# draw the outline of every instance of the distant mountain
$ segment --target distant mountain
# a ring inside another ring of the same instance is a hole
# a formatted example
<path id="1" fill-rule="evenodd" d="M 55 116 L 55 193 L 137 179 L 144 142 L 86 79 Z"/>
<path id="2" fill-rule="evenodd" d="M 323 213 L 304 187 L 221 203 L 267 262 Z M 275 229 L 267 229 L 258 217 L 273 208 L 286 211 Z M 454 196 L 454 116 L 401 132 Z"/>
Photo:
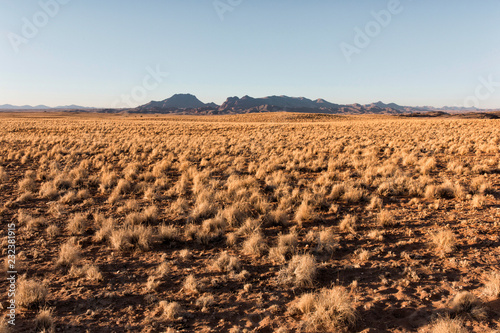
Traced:
<path id="1" fill-rule="evenodd" d="M 202 102 L 195 96 L 191 94 L 176 94 L 162 101 L 152 101 L 144 105 L 140 106 L 135 109 L 141 112 L 163 111 L 180 110 L 188 109 L 207 108 L 219 108 L 215 103 L 210 103 L 206 104 Z"/>
<path id="2" fill-rule="evenodd" d="M 315 101 L 302 97 L 290 97 L 281 95 L 283 96 L 272 96 L 260 98 L 253 98 L 249 96 L 243 96 L 241 99 L 237 97 L 230 97 L 219 107 L 219 111 L 226 111 L 231 110 L 235 111 L 256 108 L 259 110 L 264 109 L 280 108 L 284 111 L 292 109 L 336 109 L 339 105 L 328 102 L 322 99 L 315 100 Z"/>
<path id="3" fill-rule="evenodd" d="M 9 104 L 3 104 L 5 105 L 0 105 L 0 110 L 50 110 L 54 109 L 67 110 L 73 110 L 77 109 L 86 110 L 95 109 L 91 107 L 84 107 L 76 105 L 60 106 L 54 107 L 50 107 L 45 105 L 29 106 L 31 105 L 17 106 Z"/>
<path id="4" fill-rule="evenodd" d="M 374 103 L 367 105 L 356 104 L 348 105 L 341 105 L 329 102 L 323 99 L 312 100 L 304 97 L 275 96 L 271 96 L 259 98 L 254 98 L 247 95 L 242 97 L 229 97 L 223 104 L 219 106 L 214 103 L 210 103 L 206 104 L 197 99 L 194 95 L 188 94 L 177 94 L 165 100 L 158 102 L 154 101 L 130 110 L 128 112 L 149 113 L 201 114 L 234 114 L 264 112 L 280 112 L 278 111 L 309 113 L 346 114 L 363 114 L 367 113 L 388 114 L 398 114 L 409 111 L 404 107 L 393 103 L 387 104 L 380 102 Z"/>

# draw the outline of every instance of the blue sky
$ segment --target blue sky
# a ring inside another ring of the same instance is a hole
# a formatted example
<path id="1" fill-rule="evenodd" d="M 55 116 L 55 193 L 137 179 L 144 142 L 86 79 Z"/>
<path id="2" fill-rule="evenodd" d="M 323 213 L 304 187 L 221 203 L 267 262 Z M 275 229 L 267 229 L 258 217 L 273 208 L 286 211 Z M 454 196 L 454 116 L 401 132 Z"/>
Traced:
<path id="1" fill-rule="evenodd" d="M 258 97 L 274 95 L 304 96 L 312 99 L 323 98 L 336 103 L 371 103 L 379 100 L 406 105 L 462 105 L 472 101 L 482 108 L 500 108 L 500 2 L 496 0 L 471 1 L 457 0 L 401 0 L 396 7 L 397 1 L 291 0 L 143 0 L 70 0 L 0 0 L 0 104 L 45 104 L 51 106 L 73 104 L 102 107 L 136 105 L 166 98 L 176 93 L 192 93 L 205 102 L 222 103 L 226 97 L 248 95 Z M 356 31 L 370 32 L 369 45 L 355 44 Z M 340 46 L 348 44 L 358 49 L 347 60 Z M 391 14 L 382 25 L 375 20 L 373 12 Z M 33 24 L 38 32 L 26 35 L 26 24 Z M 163 73 L 155 80 L 149 73 L 157 70 Z M 218 12 L 214 3 L 227 10 Z M 389 8 L 398 8 L 395 14 Z"/>

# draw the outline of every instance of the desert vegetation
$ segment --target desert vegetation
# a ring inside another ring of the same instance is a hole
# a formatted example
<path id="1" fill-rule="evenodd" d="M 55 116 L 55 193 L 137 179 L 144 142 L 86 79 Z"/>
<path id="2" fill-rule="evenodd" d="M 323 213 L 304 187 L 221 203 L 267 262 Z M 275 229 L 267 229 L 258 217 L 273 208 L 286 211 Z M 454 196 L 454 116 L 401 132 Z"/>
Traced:
<path id="1" fill-rule="evenodd" d="M 6 261 L 8 224 L 16 224 L 17 243 L 16 266 L 19 273 L 15 332 L 434 332 L 493 332 L 500 329 L 500 236 L 500 122 L 489 119 L 434 119 L 379 116 L 320 116 L 279 113 L 232 116 L 61 115 L 63 114 L 5 114 L 0 116 L 0 180 L 2 253 Z M 0 284 L 5 296 L 9 283 L 3 278 Z"/>

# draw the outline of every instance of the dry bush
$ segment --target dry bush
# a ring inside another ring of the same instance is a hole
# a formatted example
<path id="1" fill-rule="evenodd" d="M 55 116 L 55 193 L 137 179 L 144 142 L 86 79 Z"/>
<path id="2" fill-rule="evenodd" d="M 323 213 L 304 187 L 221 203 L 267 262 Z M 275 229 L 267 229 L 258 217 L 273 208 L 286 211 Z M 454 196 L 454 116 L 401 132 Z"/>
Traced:
<path id="1" fill-rule="evenodd" d="M 455 295 L 453 299 L 450 304 L 450 309 L 453 314 L 468 314 L 475 318 L 479 320 L 483 320 L 487 318 L 487 313 L 480 299 L 471 293 L 466 291 L 462 291 Z"/>
<path id="2" fill-rule="evenodd" d="M 337 286 L 330 289 L 322 289 L 319 293 L 313 294 L 305 294 L 299 298 L 294 309 L 303 315 L 302 327 L 309 332 L 323 332 L 342 331 L 354 327 L 358 317 L 355 307 L 347 291 L 343 287 Z"/>
<path id="3" fill-rule="evenodd" d="M 479 209 L 483 208 L 486 202 L 486 198 L 485 196 L 480 194 L 475 194 L 477 195 L 474 195 L 471 201 L 471 204 L 473 208 Z"/>
<path id="4" fill-rule="evenodd" d="M 211 306 L 215 303 L 215 299 L 212 294 L 207 294 L 199 297 L 196 302 L 196 306 L 201 309 L 202 312 L 206 312 L 210 306 Z"/>
<path id="5" fill-rule="evenodd" d="M 380 227 L 385 227 L 394 226 L 396 223 L 396 221 L 393 214 L 390 211 L 386 210 L 381 210 L 377 216 L 377 222 Z"/>
<path id="6" fill-rule="evenodd" d="M 21 276 L 18 281 L 16 295 L 16 302 L 19 306 L 30 309 L 38 307 L 44 304 L 48 295 L 48 291 L 44 284 L 35 280 L 28 279 L 24 276 Z"/>
<path id="7" fill-rule="evenodd" d="M 313 255 L 306 254 L 304 255 L 297 255 L 293 256 L 287 266 L 282 268 L 278 273 L 278 281 L 282 284 L 294 285 L 296 287 L 309 287 L 313 286 L 314 279 L 316 275 L 317 269 L 317 265 L 316 260 Z"/>
<path id="8" fill-rule="evenodd" d="M 234 272 L 239 270 L 240 268 L 240 263 L 238 258 L 234 256 L 229 255 L 226 251 L 222 251 L 219 255 L 214 261 L 212 266 L 217 270 L 223 272 Z"/>
<path id="9" fill-rule="evenodd" d="M 296 233 L 292 231 L 292 232 L 286 235 L 278 235 L 278 241 L 277 246 L 270 249 L 269 252 L 269 257 L 271 261 L 276 262 L 284 262 L 295 253 L 297 248 L 298 242 L 298 237 Z"/>
<path id="10" fill-rule="evenodd" d="M 60 249 L 58 258 L 56 262 L 57 266 L 68 267 L 77 264 L 80 259 L 80 247 L 76 243 L 74 239 L 71 239 L 62 245 Z"/>
<path id="11" fill-rule="evenodd" d="M 178 241 L 181 239 L 181 235 L 180 231 L 176 226 L 172 225 L 167 225 L 163 224 L 158 227 L 158 236 L 163 243 L 168 243 Z"/>
<path id="12" fill-rule="evenodd" d="M 80 235 L 84 233 L 88 227 L 87 216 L 79 213 L 80 214 L 75 214 L 69 221 L 67 227 L 68 231 L 73 235 Z"/>
<path id="13" fill-rule="evenodd" d="M 55 325 L 53 315 L 53 313 L 51 309 L 43 308 L 38 313 L 35 319 L 35 330 L 38 332 L 44 332 L 51 333 L 55 332 Z"/>
<path id="14" fill-rule="evenodd" d="M 457 240 L 455 234 L 449 229 L 443 229 L 434 233 L 431 233 L 430 237 L 433 244 L 435 248 L 437 253 L 441 256 L 453 252 L 456 247 Z"/>
<path id="15" fill-rule="evenodd" d="M 500 271 L 491 271 L 487 276 L 487 281 L 485 282 L 485 286 L 484 290 L 485 294 L 491 297 L 497 298 L 500 297 Z"/>
<path id="16" fill-rule="evenodd" d="M 356 232 L 357 224 L 357 220 L 356 216 L 349 214 L 344 217 L 339 225 L 339 227 L 340 231 L 345 232 L 354 233 Z"/>
<path id="17" fill-rule="evenodd" d="M 265 240 L 261 233 L 257 231 L 248 236 L 248 237 L 243 243 L 242 250 L 244 254 L 249 255 L 255 256 L 259 257 L 263 255 L 267 249 L 267 245 Z"/>
<path id="18" fill-rule="evenodd" d="M 37 186 L 35 180 L 32 178 L 24 178 L 18 182 L 18 188 L 20 192 L 27 192 L 31 193 L 35 191 Z"/>
<path id="19" fill-rule="evenodd" d="M 175 320 L 180 314 L 182 310 L 182 308 L 179 303 L 175 302 L 160 301 L 158 306 L 161 313 L 162 314 L 164 315 L 167 320 Z"/>
<path id="20" fill-rule="evenodd" d="M 103 217 L 99 224 L 101 224 L 100 225 L 93 237 L 94 242 L 102 242 L 110 239 L 110 237 L 112 233 L 116 227 L 116 223 L 114 219 L 112 218 L 104 219 L 104 217 Z"/>
<path id="21" fill-rule="evenodd" d="M 200 283 L 196 280 L 196 278 L 193 274 L 189 274 L 191 275 L 187 276 L 183 283 L 181 291 L 187 292 L 188 293 L 192 293 L 196 294 L 200 292 L 201 287 Z"/>
<path id="22" fill-rule="evenodd" d="M 468 331 L 463 325 L 461 320 L 457 318 L 453 318 L 445 317 L 444 318 L 440 318 L 438 319 L 431 325 L 430 330 L 431 333 L 467 333 Z"/>
<path id="23" fill-rule="evenodd" d="M 376 196 L 373 196 L 370 200 L 369 206 L 365 207 L 369 210 L 373 210 L 380 209 L 383 207 L 383 201 L 380 197 Z"/>
<path id="24" fill-rule="evenodd" d="M 86 264 L 80 267 L 73 265 L 69 271 L 69 275 L 75 278 L 84 278 L 89 281 L 94 282 L 98 282 L 102 280 L 103 279 L 102 274 L 97 266 L 90 264 Z"/>
<path id="25" fill-rule="evenodd" d="M 301 225 L 305 222 L 309 222 L 314 220 L 316 217 L 316 215 L 313 208 L 307 201 L 305 199 L 297 209 L 295 213 L 294 220 L 300 225 Z"/>
<path id="26" fill-rule="evenodd" d="M 46 228 L 46 232 L 47 234 L 50 238 L 54 238 L 60 234 L 60 230 L 54 223 Z"/>
<path id="27" fill-rule="evenodd" d="M 50 200 L 55 198 L 59 195 L 59 191 L 53 182 L 46 182 L 41 186 L 39 191 L 39 195 L 41 198 L 50 199 Z"/>

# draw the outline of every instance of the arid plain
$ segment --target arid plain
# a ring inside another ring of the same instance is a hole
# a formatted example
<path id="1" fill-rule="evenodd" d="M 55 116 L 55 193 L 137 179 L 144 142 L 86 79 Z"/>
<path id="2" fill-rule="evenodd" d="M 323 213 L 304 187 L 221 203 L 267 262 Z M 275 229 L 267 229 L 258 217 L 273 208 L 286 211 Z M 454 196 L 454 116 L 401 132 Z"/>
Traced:
<path id="1" fill-rule="evenodd" d="M 16 288 L 16 332 L 417 332 L 496 332 L 500 331 L 500 122 L 493 119 L 459 119 L 405 118 L 393 116 L 339 116 L 275 113 L 232 116 L 182 116 L 22 113 L 0 115 L 0 200 L 3 271 L 8 271 L 8 225 L 15 224 L 17 250 L 15 268 L 19 273 Z M 7 314 L 8 280 L 1 279 L 3 313 Z"/>

